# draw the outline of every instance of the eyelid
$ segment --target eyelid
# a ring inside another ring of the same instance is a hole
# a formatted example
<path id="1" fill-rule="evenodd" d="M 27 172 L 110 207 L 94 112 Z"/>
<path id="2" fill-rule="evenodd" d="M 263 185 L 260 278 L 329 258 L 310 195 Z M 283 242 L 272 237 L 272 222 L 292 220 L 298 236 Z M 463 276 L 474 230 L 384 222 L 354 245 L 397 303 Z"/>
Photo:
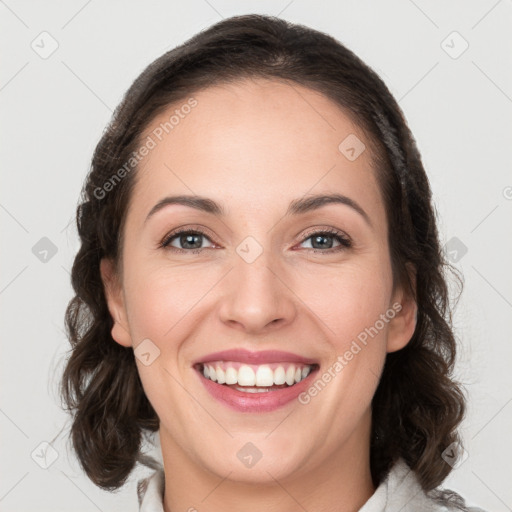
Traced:
<path id="1" fill-rule="evenodd" d="M 344 239 L 348 242 L 352 243 L 352 239 L 346 232 L 336 228 L 330 227 L 315 227 L 308 230 L 303 234 L 301 239 L 301 243 L 310 237 L 315 234 L 322 234 L 322 233 L 340 236 L 340 237 Z"/>

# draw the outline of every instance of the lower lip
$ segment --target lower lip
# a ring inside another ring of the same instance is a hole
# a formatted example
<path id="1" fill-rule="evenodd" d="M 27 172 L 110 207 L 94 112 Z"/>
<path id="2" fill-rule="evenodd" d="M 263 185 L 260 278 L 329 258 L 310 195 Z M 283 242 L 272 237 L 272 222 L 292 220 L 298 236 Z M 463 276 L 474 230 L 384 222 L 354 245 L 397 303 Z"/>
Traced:
<path id="1" fill-rule="evenodd" d="M 204 386 L 211 395 L 220 402 L 238 412 L 268 412 L 273 411 L 298 398 L 298 396 L 308 388 L 313 377 L 317 373 L 318 367 L 304 379 L 292 386 L 271 391 L 265 392 L 253 393 L 243 392 L 225 385 L 219 384 L 203 376 L 202 373 L 196 370 Z"/>

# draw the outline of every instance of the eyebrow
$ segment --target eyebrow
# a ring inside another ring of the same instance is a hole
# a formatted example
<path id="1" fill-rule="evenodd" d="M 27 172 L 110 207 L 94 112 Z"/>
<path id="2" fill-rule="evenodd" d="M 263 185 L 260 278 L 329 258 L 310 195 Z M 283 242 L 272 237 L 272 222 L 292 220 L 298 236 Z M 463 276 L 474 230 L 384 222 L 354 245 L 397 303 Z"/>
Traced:
<path id="1" fill-rule="evenodd" d="M 373 227 L 372 223 L 368 215 L 362 207 L 354 200 L 342 194 L 320 194 L 306 197 L 291 201 L 284 217 L 304 214 L 318 209 L 329 204 L 340 204 L 348 206 L 361 215 L 368 224 Z M 178 196 L 169 196 L 164 198 L 154 205 L 146 217 L 145 222 L 152 216 L 166 206 L 176 204 L 185 206 L 220 217 L 226 217 L 226 210 L 219 204 L 210 198 L 194 195 L 180 195 Z"/>

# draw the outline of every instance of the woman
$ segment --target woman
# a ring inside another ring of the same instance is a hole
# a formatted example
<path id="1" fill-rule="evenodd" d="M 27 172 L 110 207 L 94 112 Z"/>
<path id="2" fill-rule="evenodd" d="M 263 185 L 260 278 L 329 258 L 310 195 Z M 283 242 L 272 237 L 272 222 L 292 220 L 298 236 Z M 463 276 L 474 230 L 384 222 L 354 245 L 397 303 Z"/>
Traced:
<path id="1" fill-rule="evenodd" d="M 438 488 L 454 466 L 461 449 L 457 428 L 466 412 L 463 392 L 451 376 L 456 350 L 444 271 L 448 266 L 441 252 L 429 185 L 415 142 L 397 103 L 379 77 L 344 46 L 325 34 L 272 17 L 249 15 L 224 20 L 156 60 L 133 82 L 96 149 L 76 217 L 82 245 L 73 264 L 72 281 L 76 293 L 67 310 L 67 327 L 73 349 L 63 376 L 62 393 L 74 418 L 71 434 L 75 451 L 88 477 L 97 485 L 110 491 L 122 486 L 138 461 L 157 470 L 137 486 L 140 510 L 275 510 L 342 511 L 471 510 L 456 493 Z M 142 451 L 143 434 L 159 431 L 163 468 Z"/>

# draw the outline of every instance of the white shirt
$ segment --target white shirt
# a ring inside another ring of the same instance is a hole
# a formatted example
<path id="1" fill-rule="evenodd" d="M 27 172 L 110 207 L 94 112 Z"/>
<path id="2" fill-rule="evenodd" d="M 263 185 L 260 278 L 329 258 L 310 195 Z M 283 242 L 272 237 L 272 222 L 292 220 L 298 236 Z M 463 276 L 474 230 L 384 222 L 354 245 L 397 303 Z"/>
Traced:
<path id="1" fill-rule="evenodd" d="M 486 512 L 476 507 L 466 507 L 463 498 L 453 491 L 443 490 L 452 494 L 452 498 L 435 497 L 436 491 L 427 493 L 423 491 L 414 472 L 409 468 L 403 459 L 399 459 L 391 469 L 388 474 L 359 512 Z M 163 504 L 164 486 L 165 482 L 163 468 L 157 470 L 147 477 L 138 481 L 137 490 L 139 505 L 139 512 L 164 512 Z M 457 499 L 461 505 L 456 505 Z"/>

